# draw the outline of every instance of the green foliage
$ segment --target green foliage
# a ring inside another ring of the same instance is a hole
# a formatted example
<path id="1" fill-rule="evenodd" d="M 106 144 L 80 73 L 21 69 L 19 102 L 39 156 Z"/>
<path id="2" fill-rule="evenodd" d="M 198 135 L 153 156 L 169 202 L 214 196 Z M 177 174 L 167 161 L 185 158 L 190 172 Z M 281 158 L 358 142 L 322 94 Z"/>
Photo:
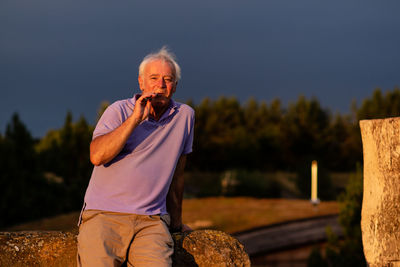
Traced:
<path id="1" fill-rule="evenodd" d="M 354 123 L 350 116 L 344 116 L 337 114 L 334 118 L 328 129 L 324 139 L 325 160 L 329 160 L 329 168 L 338 171 L 344 171 L 354 169 L 355 165 L 356 164 L 361 161 L 362 149 L 361 137 L 358 123 Z"/>
<path id="2" fill-rule="evenodd" d="M 393 91 L 389 91 L 384 95 L 382 94 L 381 89 L 377 88 L 374 92 L 372 98 L 364 100 L 361 107 L 357 112 L 357 120 L 368 119 L 376 119 L 389 117 L 400 116 L 400 89 L 396 87 Z"/>
<path id="3" fill-rule="evenodd" d="M 222 176 L 220 173 L 212 172 L 203 172 L 195 171 L 197 172 L 185 173 L 185 197 L 189 198 L 196 197 L 201 197 L 220 196 L 222 193 Z"/>
<path id="4" fill-rule="evenodd" d="M 309 257 L 308 256 L 307 266 L 318 267 L 324 267 L 328 266 L 326 262 L 323 258 L 318 248 L 314 247 L 312 251 Z"/>
<path id="5" fill-rule="evenodd" d="M 49 172 L 57 176 L 62 177 L 66 190 L 65 208 L 68 210 L 78 209 L 82 205 L 83 197 L 93 167 L 89 160 L 89 147 L 92 135 L 93 127 L 89 125 L 83 117 L 82 117 L 74 124 L 72 114 L 68 111 L 63 127 L 58 130 L 52 130 L 40 141 L 36 148 L 39 153 L 40 167 L 43 172 Z"/>
<path id="6" fill-rule="evenodd" d="M 281 191 L 281 186 L 276 180 L 275 175 L 270 173 L 265 173 L 257 171 L 239 170 L 227 170 L 223 172 L 194 172 L 186 173 L 185 180 L 185 189 L 186 197 L 194 197 L 225 196 L 248 196 L 264 198 L 276 198 L 280 197 Z"/>
<path id="7" fill-rule="evenodd" d="M 25 126 L 20 120 L 18 115 L 14 114 L 7 128 L 5 136 L 0 139 L 0 210 L 2 215 L 0 217 L 0 226 L 5 226 L 20 222 L 37 218 L 63 211 L 59 203 L 53 200 L 57 197 L 62 197 L 64 190 L 56 184 L 50 183 L 43 177 L 39 170 L 37 156 L 34 149 L 35 140 L 34 140 Z"/>
<path id="8" fill-rule="evenodd" d="M 187 170 L 198 175 L 188 181 L 189 195 L 204 196 L 227 194 L 266 197 L 276 197 L 280 191 L 274 179 L 267 178 L 261 173 L 281 171 L 296 172 L 298 177 L 296 182 L 304 197 L 308 197 L 310 188 L 310 161 L 317 160 L 320 164 L 319 181 L 319 190 L 321 198 L 330 200 L 334 195 L 329 175 L 330 171 L 348 171 L 354 169 L 357 163 L 362 161 L 362 149 L 358 123 L 358 119 L 398 116 L 400 112 L 400 90 L 397 88 L 384 94 L 378 88 L 372 96 L 364 101 L 359 109 L 353 102 L 352 114 L 332 116 L 329 111 L 321 107 L 317 99 L 307 99 L 301 96 L 285 109 L 277 98 L 269 103 L 252 98 L 243 104 L 235 98 L 222 97 L 216 100 L 206 98 L 199 105 L 189 102 L 196 112 L 194 153 L 189 156 Z M 40 140 L 34 140 L 17 115 L 13 115 L 4 135 L 0 137 L 0 206 L 2 214 L 0 226 L 60 212 L 79 209 L 92 169 L 89 159 L 89 149 L 93 128 L 82 116 L 76 122 L 69 111 L 61 129 L 51 130 Z M 227 170 L 234 170 L 236 184 L 229 184 L 228 190 L 222 186 Z M 346 221 L 353 217 L 349 209 L 343 220 L 343 224 L 354 224 Z M 98 112 L 99 117 L 109 103 L 103 102 Z M 348 232 L 358 236 L 354 229 Z"/>
<path id="9" fill-rule="evenodd" d="M 97 120 L 95 121 L 98 121 L 101 117 L 104 112 L 110 104 L 108 101 L 104 101 L 102 102 L 101 102 L 100 106 L 97 112 Z"/>
<path id="10" fill-rule="evenodd" d="M 339 199 L 340 203 L 340 208 L 339 221 L 343 230 L 343 237 L 340 241 L 337 236 L 328 229 L 327 231 L 328 239 L 328 245 L 326 251 L 325 256 L 322 260 L 326 266 L 366 266 L 365 258 L 363 252 L 362 240 L 360 223 L 361 219 L 361 211 L 363 191 L 363 183 L 362 168 L 358 165 L 356 172 L 351 175 L 345 193 L 341 195 Z M 318 259 L 317 252 L 313 251 L 309 258 L 309 266 L 320 266 L 316 259 Z"/>
<path id="11" fill-rule="evenodd" d="M 196 108 L 196 115 L 195 134 L 194 147 L 201 150 L 200 154 L 195 153 L 192 158 L 197 163 L 193 166 L 199 167 L 203 170 L 220 170 L 232 167 L 241 162 L 243 154 L 248 151 L 248 141 L 244 124 L 244 117 L 239 102 L 234 98 L 228 98 L 222 97 L 213 102 L 207 98 L 203 100 L 201 104 Z"/>
<path id="12" fill-rule="evenodd" d="M 279 183 L 272 178 L 272 177 L 258 171 L 235 170 L 237 171 L 231 171 L 225 172 L 225 178 L 231 179 L 231 184 L 228 190 L 226 195 L 233 196 L 250 196 L 264 198 L 276 198 L 280 197 L 281 193 L 281 189 Z"/>
<path id="13" fill-rule="evenodd" d="M 215 101 L 206 98 L 198 106 L 194 105 L 196 116 L 194 148 L 195 152 L 188 167 L 191 170 L 223 171 L 227 169 L 254 169 L 262 171 L 274 171 L 279 170 L 298 171 L 299 167 L 306 160 L 317 160 L 323 162 L 327 170 L 346 171 L 353 169 L 362 156 L 360 135 L 357 124 L 350 116 L 343 116 L 337 115 L 333 121 L 329 111 L 322 108 L 316 99 L 309 100 L 301 96 L 295 103 L 291 103 L 286 111 L 282 106 L 279 100 L 275 100 L 270 103 L 263 102 L 259 103 L 252 97 L 243 106 L 234 98 L 226 98 L 222 97 Z"/>
<path id="14" fill-rule="evenodd" d="M 88 182 L 92 168 L 89 158 L 89 145 L 93 129 L 82 116 L 75 124 L 72 119 L 72 114 L 68 113 L 63 127 L 59 130 L 52 130 L 38 142 L 34 140 L 17 114 L 13 115 L 11 122 L 7 126 L 5 136 L 0 138 L 0 210 L 2 214 L 0 221 L 0 227 L 73 210 L 79 209 L 82 204 L 84 192 Z"/>
<path id="15" fill-rule="evenodd" d="M 328 129 L 330 116 L 328 111 L 322 109 L 316 99 L 308 100 L 301 96 L 296 103 L 290 104 L 287 112 L 285 115 L 285 120 L 283 124 L 284 130 L 283 128 L 284 139 L 286 142 L 286 157 L 293 166 L 298 161 L 299 157 L 303 156 L 313 157 L 315 158 L 323 153 L 324 143 L 324 139 Z"/>
<path id="16" fill-rule="evenodd" d="M 358 240 L 362 238 L 361 237 L 360 223 L 361 219 L 362 199 L 363 195 L 363 179 L 362 168 L 358 165 L 355 173 L 350 176 L 349 182 L 346 188 L 346 192 L 339 197 L 340 205 L 340 215 L 339 220 L 344 229 L 344 235 Z"/>

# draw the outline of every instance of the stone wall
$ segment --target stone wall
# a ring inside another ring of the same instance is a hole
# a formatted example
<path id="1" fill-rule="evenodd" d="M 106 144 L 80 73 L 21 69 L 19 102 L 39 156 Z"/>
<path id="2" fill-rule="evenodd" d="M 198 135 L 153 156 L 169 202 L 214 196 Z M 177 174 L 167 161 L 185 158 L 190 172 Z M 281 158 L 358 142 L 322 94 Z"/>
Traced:
<path id="1" fill-rule="evenodd" d="M 370 266 L 400 266 L 400 118 L 388 118 L 390 119 L 366 120 L 360 122 L 363 146 L 364 166 L 364 184 L 361 225 L 364 251 L 366 259 Z"/>
<path id="2" fill-rule="evenodd" d="M 9 266 L 17 267 L 28 266 L 51 266 L 53 267 L 76 266 L 76 235 L 72 233 L 55 231 L 41 232 L 36 231 L 32 232 L 0 232 L 0 266 L 4 267 Z M 250 260 L 243 247 L 236 239 L 223 232 L 211 230 L 199 230 L 188 233 L 174 234 L 175 250 L 173 257 L 173 266 L 185 266 L 189 267 L 194 266 L 250 266 Z"/>

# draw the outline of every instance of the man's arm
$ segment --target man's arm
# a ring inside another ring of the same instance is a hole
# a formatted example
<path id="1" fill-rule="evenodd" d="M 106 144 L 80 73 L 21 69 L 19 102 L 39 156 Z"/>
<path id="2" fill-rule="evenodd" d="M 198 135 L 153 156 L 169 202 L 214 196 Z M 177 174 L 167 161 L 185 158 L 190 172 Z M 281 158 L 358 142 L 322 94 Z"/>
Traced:
<path id="1" fill-rule="evenodd" d="M 173 230 L 181 230 L 184 226 L 182 223 L 182 204 L 184 188 L 184 168 L 186 164 L 186 155 L 182 155 L 179 159 L 176 167 L 172 182 L 170 186 L 169 191 L 167 197 L 167 210 L 171 217 L 171 221 L 170 228 Z M 182 230 L 190 230 L 190 228 L 185 227 L 187 228 Z"/>
<path id="2" fill-rule="evenodd" d="M 150 111 L 151 102 L 144 99 L 152 94 L 143 94 L 136 102 L 133 112 L 130 117 L 126 120 L 118 127 L 112 131 L 104 135 L 96 137 L 90 144 L 90 159 L 93 164 L 97 166 L 105 164 L 112 160 L 123 148 L 129 137 L 137 126 L 145 119 L 147 118 Z"/>

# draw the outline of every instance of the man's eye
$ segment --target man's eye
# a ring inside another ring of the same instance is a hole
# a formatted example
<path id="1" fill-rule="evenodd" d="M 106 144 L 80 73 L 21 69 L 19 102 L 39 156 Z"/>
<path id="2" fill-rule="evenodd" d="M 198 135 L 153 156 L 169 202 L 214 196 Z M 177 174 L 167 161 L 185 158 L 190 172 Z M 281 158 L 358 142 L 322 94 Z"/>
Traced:
<path id="1" fill-rule="evenodd" d="M 151 80 L 157 80 L 157 78 L 155 77 L 150 77 Z"/>

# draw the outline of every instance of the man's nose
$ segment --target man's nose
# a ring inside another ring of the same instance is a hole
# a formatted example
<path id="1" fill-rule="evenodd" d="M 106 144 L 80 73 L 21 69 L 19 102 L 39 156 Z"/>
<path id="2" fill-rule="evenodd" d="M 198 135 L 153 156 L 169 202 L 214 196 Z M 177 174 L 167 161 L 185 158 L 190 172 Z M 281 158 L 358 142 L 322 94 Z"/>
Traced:
<path id="1" fill-rule="evenodd" d="M 162 77 L 160 80 L 159 78 L 158 85 L 161 89 L 162 88 L 166 87 L 166 83 L 164 79 Z"/>

